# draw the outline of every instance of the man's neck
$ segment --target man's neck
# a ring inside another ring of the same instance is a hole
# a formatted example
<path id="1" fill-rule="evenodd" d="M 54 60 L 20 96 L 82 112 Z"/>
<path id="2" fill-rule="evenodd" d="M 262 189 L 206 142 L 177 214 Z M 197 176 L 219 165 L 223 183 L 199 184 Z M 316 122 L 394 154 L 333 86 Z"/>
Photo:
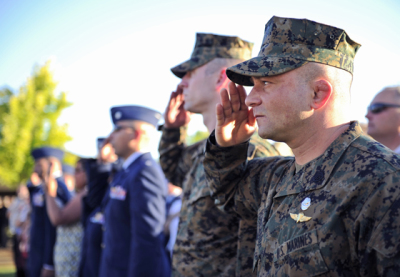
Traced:
<path id="1" fill-rule="evenodd" d="M 287 143 L 292 149 L 297 164 L 303 165 L 309 162 L 323 154 L 333 141 L 341 135 L 344 131 L 348 129 L 350 123 L 346 123 L 327 128 L 313 129 L 313 132 L 305 132 L 306 136 L 293 143 Z"/>
<path id="2" fill-rule="evenodd" d="M 202 113 L 203 118 L 203 122 L 204 124 L 207 128 L 210 134 L 215 128 L 216 122 L 216 113 L 215 108 L 216 110 L 216 104 L 214 105 L 208 105 L 212 108 Z"/>

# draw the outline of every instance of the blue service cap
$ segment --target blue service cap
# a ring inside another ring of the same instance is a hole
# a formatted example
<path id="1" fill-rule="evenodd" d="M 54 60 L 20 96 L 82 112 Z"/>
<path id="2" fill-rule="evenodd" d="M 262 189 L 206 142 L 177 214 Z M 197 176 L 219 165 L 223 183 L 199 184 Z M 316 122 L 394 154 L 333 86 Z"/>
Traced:
<path id="1" fill-rule="evenodd" d="M 74 175 L 75 171 L 74 167 L 71 166 L 66 164 L 62 164 L 62 172 L 65 174 Z"/>
<path id="2" fill-rule="evenodd" d="M 158 122 L 162 116 L 161 113 L 158 112 L 152 109 L 146 107 L 138 106 L 130 105 L 132 106 L 120 106 L 112 107 L 111 110 L 111 115 L 114 125 L 119 121 L 126 120 L 137 120 L 146 122 L 151 124 L 156 127 Z"/>
<path id="3" fill-rule="evenodd" d="M 61 149 L 50 147 L 40 147 L 42 148 L 37 148 L 32 151 L 31 154 L 32 156 L 35 160 L 46 157 L 54 157 L 60 160 L 60 161 L 63 159 L 64 153 Z"/>

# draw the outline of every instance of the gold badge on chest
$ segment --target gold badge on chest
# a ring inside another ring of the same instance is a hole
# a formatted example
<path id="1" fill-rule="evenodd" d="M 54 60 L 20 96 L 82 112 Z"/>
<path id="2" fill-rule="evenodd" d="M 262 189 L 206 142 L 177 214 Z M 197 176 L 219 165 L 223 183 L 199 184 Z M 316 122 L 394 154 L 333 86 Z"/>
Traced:
<path id="1" fill-rule="evenodd" d="M 305 222 L 311 220 L 312 217 L 308 217 L 304 215 L 304 213 L 300 212 L 302 213 L 296 214 L 290 213 L 291 218 L 297 222 L 295 223 L 301 222 Z"/>

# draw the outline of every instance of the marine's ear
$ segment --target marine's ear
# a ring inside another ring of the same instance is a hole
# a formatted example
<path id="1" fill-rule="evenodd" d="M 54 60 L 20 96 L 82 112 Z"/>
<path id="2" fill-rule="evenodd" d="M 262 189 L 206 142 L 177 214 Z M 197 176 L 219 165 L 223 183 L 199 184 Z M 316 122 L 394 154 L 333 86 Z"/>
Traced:
<path id="1" fill-rule="evenodd" d="M 218 76 L 218 77 L 216 81 L 216 91 L 218 91 L 218 92 L 223 88 L 227 88 L 228 85 L 230 81 L 226 74 L 226 68 L 223 68 L 219 71 Z"/>
<path id="2" fill-rule="evenodd" d="M 314 81 L 312 86 L 314 93 L 313 98 L 311 102 L 311 107 L 316 110 L 317 110 L 325 106 L 329 100 L 332 94 L 333 90 L 331 83 L 326 80 L 322 79 L 316 81 Z"/>

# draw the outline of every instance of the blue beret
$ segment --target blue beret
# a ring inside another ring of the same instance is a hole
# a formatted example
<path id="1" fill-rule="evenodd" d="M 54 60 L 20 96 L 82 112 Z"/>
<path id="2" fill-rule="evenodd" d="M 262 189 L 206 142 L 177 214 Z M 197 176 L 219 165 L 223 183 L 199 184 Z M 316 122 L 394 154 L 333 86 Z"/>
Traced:
<path id="1" fill-rule="evenodd" d="M 62 164 L 62 171 L 65 175 L 66 174 L 74 175 L 75 171 L 74 167 L 71 166 L 66 164 Z"/>
<path id="2" fill-rule="evenodd" d="M 113 123 L 115 124 L 119 121 L 124 120 L 137 120 L 146 122 L 151 124 L 156 127 L 158 122 L 159 121 L 161 117 L 161 113 L 158 112 L 149 108 L 144 107 L 140 106 L 117 106 L 111 108 L 111 115 Z"/>
<path id="3" fill-rule="evenodd" d="M 64 153 L 61 149 L 50 147 L 40 147 L 42 148 L 37 148 L 32 151 L 31 154 L 32 156 L 35 160 L 46 157 L 54 157 L 60 160 L 62 160 L 64 155 Z"/>

